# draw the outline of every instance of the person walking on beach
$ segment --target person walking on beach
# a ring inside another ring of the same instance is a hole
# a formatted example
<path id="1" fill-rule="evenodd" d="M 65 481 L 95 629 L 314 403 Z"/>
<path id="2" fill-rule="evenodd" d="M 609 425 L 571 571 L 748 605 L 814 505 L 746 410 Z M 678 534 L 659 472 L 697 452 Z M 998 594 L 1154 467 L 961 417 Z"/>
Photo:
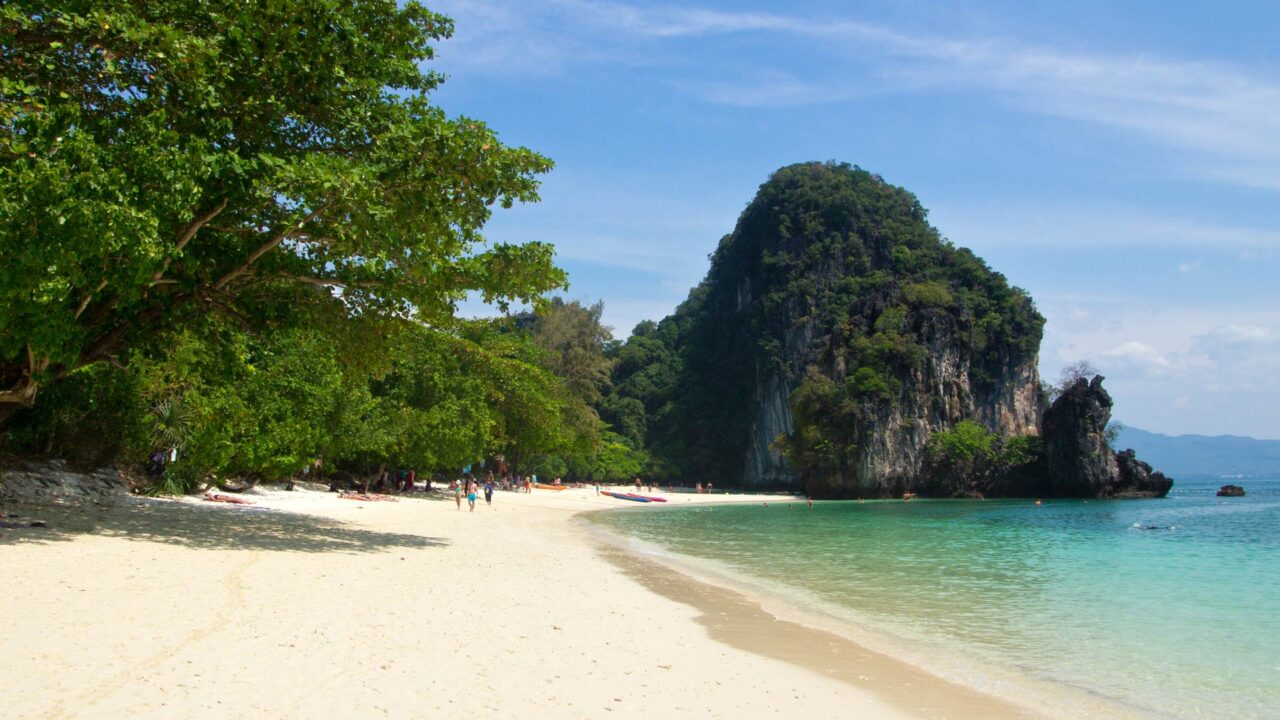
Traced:
<path id="1" fill-rule="evenodd" d="M 462 491 L 461 479 L 451 482 L 450 488 L 453 492 L 458 511 L 461 511 Z"/>
<path id="2" fill-rule="evenodd" d="M 484 496 L 487 505 L 491 505 L 494 492 L 494 484 L 492 475 L 491 473 L 483 488 Z"/>
<path id="3" fill-rule="evenodd" d="M 469 479 L 467 487 L 467 499 L 470 512 L 474 512 L 477 495 L 477 484 L 473 479 Z"/>

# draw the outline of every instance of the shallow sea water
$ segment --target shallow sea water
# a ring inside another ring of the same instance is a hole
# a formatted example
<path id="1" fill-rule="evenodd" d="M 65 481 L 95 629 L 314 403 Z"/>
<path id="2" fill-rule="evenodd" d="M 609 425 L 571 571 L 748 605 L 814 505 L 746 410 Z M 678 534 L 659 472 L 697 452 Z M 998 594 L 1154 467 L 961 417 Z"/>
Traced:
<path id="1" fill-rule="evenodd" d="M 598 521 L 660 551 L 709 562 L 746 582 L 906 642 L 1031 678 L 1090 692 L 1157 716 L 1180 718 L 1280 718 L 1280 478 L 1268 479 L 1179 481 L 1168 498 L 1157 500 L 1054 500 L 1037 507 L 1031 500 L 817 502 L 811 510 L 802 504 L 658 508 L 604 514 Z M 1217 498 L 1213 492 L 1226 481 L 1246 486 L 1245 498 Z"/>

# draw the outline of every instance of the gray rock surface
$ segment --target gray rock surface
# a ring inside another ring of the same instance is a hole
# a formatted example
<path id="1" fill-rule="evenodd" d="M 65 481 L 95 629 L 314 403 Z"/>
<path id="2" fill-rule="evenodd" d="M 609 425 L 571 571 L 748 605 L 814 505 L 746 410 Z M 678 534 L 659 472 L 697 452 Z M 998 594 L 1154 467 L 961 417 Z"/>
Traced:
<path id="1" fill-rule="evenodd" d="M 39 462 L 25 462 L 18 466 L 0 471 L 0 503 L 79 505 L 94 504 L 109 504 L 129 495 L 129 488 L 117 470 L 111 466 L 86 473 L 70 469 L 63 460 L 48 460 Z"/>

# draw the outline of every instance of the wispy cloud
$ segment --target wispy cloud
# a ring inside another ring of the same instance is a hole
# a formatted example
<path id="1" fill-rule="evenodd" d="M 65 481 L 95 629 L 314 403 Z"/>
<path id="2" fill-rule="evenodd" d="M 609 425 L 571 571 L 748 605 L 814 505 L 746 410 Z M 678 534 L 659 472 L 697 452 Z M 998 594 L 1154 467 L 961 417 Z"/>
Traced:
<path id="1" fill-rule="evenodd" d="M 782 13 L 735 12 L 674 5 L 652 6 L 600 0 L 524 0 L 508 3 L 491 0 L 441 0 L 434 5 L 458 18 L 459 37 L 441 51 L 446 66 L 516 74 L 566 73 L 573 64 L 682 62 L 664 51 L 715 36 L 744 36 L 770 42 L 791 42 L 829 58 L 828 68 L 841 70 L 818 77 L 794 77 L 768 65 L 767 54 L 739 57 L 739 63 L 756 63 L 748 72 L 686 60 L 681 70 L 690 76 L 680 86 L 704 102 L 743 107 L 817 104 L 863 92 L 872 79 L 880 92 L 978 92 L 1023 111 L 1108 126 L 1179 151 L 1173 161 L 1184 171 L 1210 180 L 1280 191 L 1280 83 L 1222 63 L 1140 54 L 1083 54 L 1001 38 L 950 37 L 909 32 L 845 17 L 807 17 Z"/>
<path id="2" fill-rule="evenodd" d="M 1101 357 L 1115 360 L 1122 363 L 1130 363 L 1143 367 L 1149 371 L 1164 372 L 1171 368 L 1173 363 L 1166 355 L 1150 345 L 1137 341 L 1128 341 L 1102 352 Z"/>
<path id="3" fill-rule="evenodd" d="M 946 235 L 959 244 L 979 249 L 999 247 L 1144 248 L 1225 250 L 1265 257 L 1280 251 L 1280 229 L 1211 222 L 1177 215 L 1163 215 L 1135 209 L 1098 205 L 1089 206 L 1026 203 L 1015 206 L 935 206 L 930 216 Z M 1203 262 L 1196 260 L 1179 264 L 1179 270 L 1185 273 L 1200 270 Z"/>
<path id="4" fill-rule="evenodd" d="M 771 108 L 841 102 L 857 94 L 853 88 L 834 89 L 821 83 L 808 82 L 786 72 L 775 70 L 767 70 L 746 80 L 712 81 L 682 81 L 674 83 L 677 87 L 712 103 L 747 108 Z"/>

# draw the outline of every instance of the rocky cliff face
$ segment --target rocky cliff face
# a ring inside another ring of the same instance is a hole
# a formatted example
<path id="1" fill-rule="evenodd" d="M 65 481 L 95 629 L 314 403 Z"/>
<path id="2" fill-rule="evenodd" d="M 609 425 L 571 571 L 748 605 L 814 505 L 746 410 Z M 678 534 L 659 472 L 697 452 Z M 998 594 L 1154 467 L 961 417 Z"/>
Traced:
<path id="1" fill-rule="evenodd" d="M 887 497 L 911 491 L 927 494 L 955 494 L 930 492 L 921 478 L 926 444 L 932 434 L 972 417 L 992 431 L 1008 435 L 1036 435 L 1042 408 L 1035 354 L 1003 364 L 990 383 L 975 386 L 971 378 L 972 358 L 960 336 L 961 328 L 948 313 L 931 313 L 921 316 L 917 329 L 924 352 L 920 363 L 897 378 L 901 388 L 894 397 L 871 404 L 845 472 L 809 478 L 805 491 L 824 497 Z M 790 372 L 774 371 L 759 388 L 755 398 L 743 483 L 747 487 L 797 486 L 800 479 L 775 440 L 794 431 L 789 399 L 803 381 L 805 369 L 820 361 L 826 344 L 810 340 L 806 345 L 786 346 Z M 849 381 L 848 363 L 836 363 L 829 370 L 838 385 Z"/>
<path id="2" fill-rule="evenodd" d="M 1091 382 L 1081 379 L 1062 391 L 1060 396 L 1045 413 L 1040 427 L 1043 446 L 1043 465 L 1041 473 L 1046 484 L 1045 494 L 1054 497 L 1095 497 L 1106 484 L 1119 475 L 1118 465 L 1105 440 L 1104 431 L 1110 418 L 1112 399 L 1102 386 L 1102 376 L 1096 376 Z"/>
<path id="3" fill-rule="evenodd" d="M 780 372 L 769 375 L 758 389 L 754 401 L 754 418 L 751 424 L 743 474 L 743 485 L 750 487 L 786 487 L 794 484 L 794 475 L 784 455 L 774 444 L 777 437 L 791 433 L 793 423 L 789 403 L 791 388 Z"/>

